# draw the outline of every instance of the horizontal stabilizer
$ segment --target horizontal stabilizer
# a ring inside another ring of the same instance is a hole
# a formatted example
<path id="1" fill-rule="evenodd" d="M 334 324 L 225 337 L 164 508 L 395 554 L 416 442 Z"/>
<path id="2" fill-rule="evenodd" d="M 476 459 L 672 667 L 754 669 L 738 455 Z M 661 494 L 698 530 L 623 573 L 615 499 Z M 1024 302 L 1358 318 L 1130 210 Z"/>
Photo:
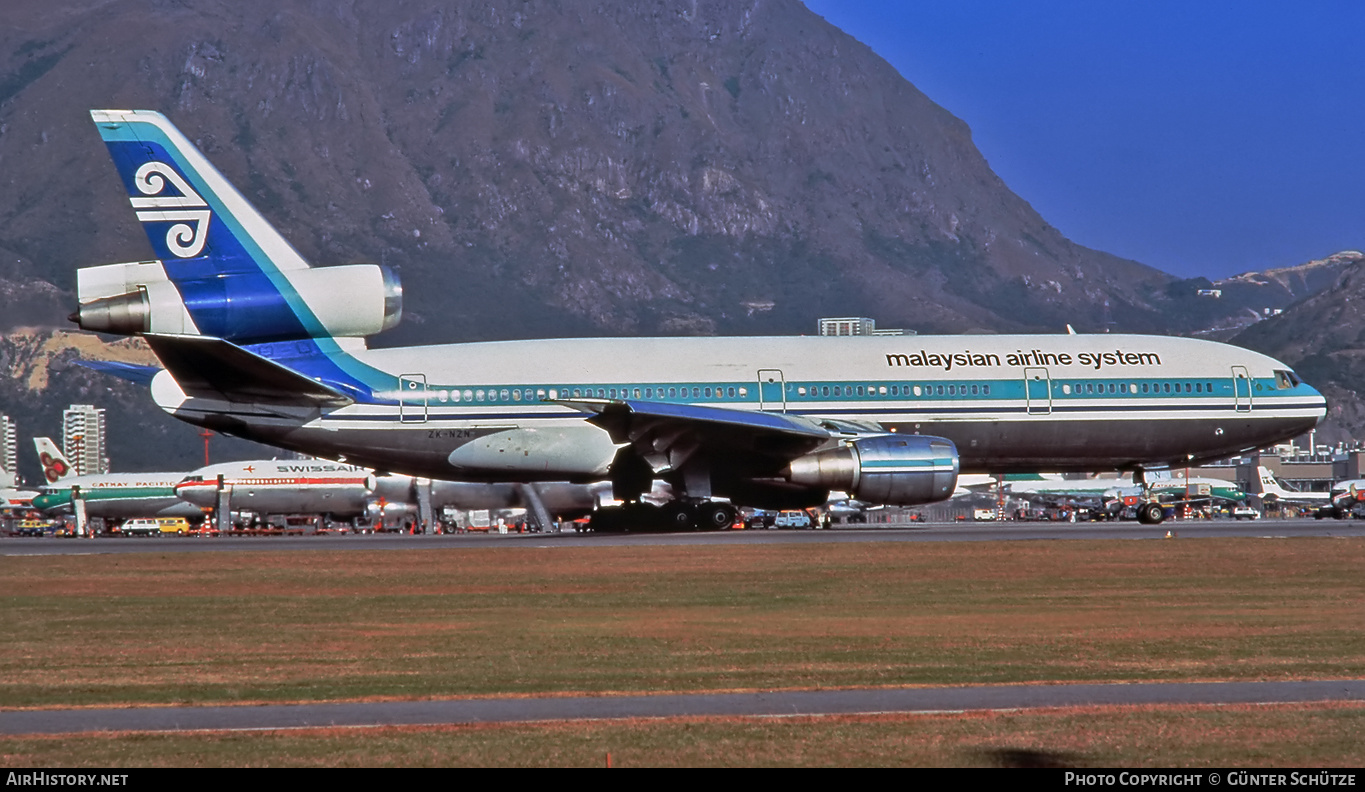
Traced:
<path id="1" fill-rule="evenodd" d="M 204 336 L 147 334 L 143 337 L 187 396 L 221 399 L 236 402 L 294 406 L 343 407 L 353 403 L 351 398 L 330 387 L 219 338 Z"/>
<path id="2" fill-rule="evenodd" d="M 76 360 L 76 364 L 89 369 L 103 373 L 112 375 L 139 385 L 149 385 L 156 374 L 163 370 L 157 367 L 113 361 L 91 360 Z"/>

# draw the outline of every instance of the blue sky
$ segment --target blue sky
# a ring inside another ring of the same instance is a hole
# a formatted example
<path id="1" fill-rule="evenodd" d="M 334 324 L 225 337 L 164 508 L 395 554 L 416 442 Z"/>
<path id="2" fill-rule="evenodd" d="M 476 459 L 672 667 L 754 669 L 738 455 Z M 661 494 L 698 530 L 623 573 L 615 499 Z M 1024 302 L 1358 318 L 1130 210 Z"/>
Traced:
<path id="1" fill-rule="evenodd" d="M 1053 225 L 1078 243 L 1136 260 L 1180 276 L 1217 278 L 1250 270 L 1289 266 L 1344 250 L 1365 248 L 1365 2 L 1165 0 L 805 0 L 808 8 L 872 48 L 926 95 L 970 125 L 975 142 L 998 175 Z"/>

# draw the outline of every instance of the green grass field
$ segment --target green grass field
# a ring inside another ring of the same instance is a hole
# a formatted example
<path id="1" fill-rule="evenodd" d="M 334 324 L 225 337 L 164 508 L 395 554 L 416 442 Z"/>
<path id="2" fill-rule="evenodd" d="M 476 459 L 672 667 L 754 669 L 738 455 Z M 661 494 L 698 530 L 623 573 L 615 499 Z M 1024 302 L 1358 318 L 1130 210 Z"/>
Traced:
<path id="1" fill-rule="evenodd" d="M 0 707 L 239 703 L 606 692 L 655 692 L 1070 681 L 1356 678 L 1365 675 L 1365 539 L 1231 539 L 1108 542 L 892 543 L 743 546 L 548 548 L 511 547 L 377 552 L 329 551 L 0 558 Z M 759 735 L 783 750 L 758 749 L 730 762 L 705 745 L 665 756 L 652 747 L 619 755 L 638 764 L 759 764 L 894 764 L 991 763 L 993 755 L 964 748 L 1000 726 L 989 718 L 961 718 L 980 733 L 950 746 L 889 754 L 828 747 L 830 718 L 788 723 L 749 721 L 381 730 L 373 739 L 428 746 L 428 760 L 328 750 L 336 738 L 319 735 L 81 737 L 82 751 L 94 745 L 156 745 L 177 764 L 314 763 L 595 764 L 600 757 L 576 735 L 621 731 L 666 745 L 715 729 Z M 1197 716 L 1249 724 L 1279 715 L 1322 724 L 1314 761 L 1337 758 L 1340 730 L 1364 743 L 1358 707 L 1199 711 Z M 72 763 L 59 738 L 0 740 L 6 764 Z M 844 719 L 892 739 L 917 742 L 925 718 Z M 472 747 L 479 740 L 540 742 L 559 734 L 561 754 Z M 1196 719 L 1162 710 L 1105 711 L 1108 720 Z M 215 747 L 241 740 L 263 746 L 249 757 Z M 1019 714 L 1046 734 L 1060 715 Z M 1111 748 L 1064 747 L 1063 752 L 1092 757 Z M 1115 762 L 1135 756 L 1114 747 Z M 1130 728 L 1114 727 L 1115 746 Z M 1205 761 L 1183 753 L 1180 763 Z"/>

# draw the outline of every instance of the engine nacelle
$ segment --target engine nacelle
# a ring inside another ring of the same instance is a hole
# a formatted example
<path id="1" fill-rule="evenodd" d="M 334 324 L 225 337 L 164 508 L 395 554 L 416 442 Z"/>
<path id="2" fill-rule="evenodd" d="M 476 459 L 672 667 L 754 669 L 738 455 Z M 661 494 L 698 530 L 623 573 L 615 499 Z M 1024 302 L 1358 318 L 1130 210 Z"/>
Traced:
<path id="1" fill-rule="evenodd" d="M 808 455 L 792 461 L 785 477 L 792 482 L 810 487 L 843 491 L 860 500 L 878 504 L 912 506 L 949 499 L 955 489 L 959 468 L 959 458 L 953 442 L 944 438 L 914 435 L 890 435 L 856 440 L 840 448 Z"/>
<path id="2" fill-rule="evenodd" d="M 254 342 L 326 336 L 363 337 L 397 326 L 402 314 L 402 289 L 397 277 L 389 268 L 376 265 L 352 265 L 282 271 L 284 282 L 278 286 L 262 273 L 246 272 L 170 280 L 160 261 L 108 265 L 78 270 L 78 311 L 71 317 L 85 330 L 124 335 L 143 333 L 204 334 L 239 342 Z"/>

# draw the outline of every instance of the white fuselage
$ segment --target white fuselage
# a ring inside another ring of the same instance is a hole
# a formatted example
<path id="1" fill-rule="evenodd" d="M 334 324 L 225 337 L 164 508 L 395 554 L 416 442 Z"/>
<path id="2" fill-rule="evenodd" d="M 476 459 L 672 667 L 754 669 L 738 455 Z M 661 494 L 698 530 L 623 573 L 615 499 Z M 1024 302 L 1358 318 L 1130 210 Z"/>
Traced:
<path id="1" fill-rule="evenodd" d="M 358 466 L 320 460 L 253 460 L 212 465 L 196 470 L 177 483 L 175 491 L 180 498 L 202 508 L 214 508 L 225 488 L 230 496 L 231 508 L 263 514 L 323 513 L 348 516 L 364 514 L 375 487 L 375 476 L 371 471 Z"/>
<path id="2" fill-rule="evenodd" d="M 427 487 L 432 508 L 480 509 L 525 508 L 530 498 L 538 497 L 551 515 L 588 513 L 602 498 L 610 499 L 610 484 L 583 485 L 552 482 L 536 483 L 533 495 L 517 484 L 427 481 L 400 474 L 378 474 L 364 467 L 315 459 L 311 460 L 258 460 L 215 464 L 193 471 L 175 486 L 178 497 L 203 509 L 215 508 L 226 490 L 232 510 L 268 514 L 326 513 L 341 517 L 363 516 L 386 506 L 417 509 L 420 488 Z"/>
<path id="3" fill-rule="evenodd" d="M 93 474 L 63 478 L 54 483 L 42 485 L 40 494 L 33 499 L 33 507 L 44 511 L 70 513 L 75 507 L 73 501 L 75 497 L 80 497 L 86 516 L 117 520 L 133 518 L 170 517 L 199 518 L 203 513 L 191 504 L 184 502 L 176 496 L 174 488 L 184 474 L 180 472 L 148 472 L 144 473 L 125 473 Z"/>
<path id="4" fill-rule="evenodd" d="M 1324 399 L 1273 358 L 1233 346 L 1194 339 L 1128 335 L 1055 335 L 1047 336 L 960 336 L 552 339 L 389 349 L 356 349 L 339 361 L 342 369 L 371 388 L 374 396 L 339 409 L 265 406 L 187 397 L 165 372 L 152 383 L 155 401 L 178 417 L 278 445 L 419 475 L 477 480 L 595 480 L 605 477 L 620 445 L 564 401 L 587 398 L 656 402 L 786 414 L 867 424 L 896 432 L 943 436 L 956 443 L 964 472 L 1128 469 L 1218 458 L 1306 432 L 1326 413 Z M 286 343 L 278 361 L 289 366 Z"/>

